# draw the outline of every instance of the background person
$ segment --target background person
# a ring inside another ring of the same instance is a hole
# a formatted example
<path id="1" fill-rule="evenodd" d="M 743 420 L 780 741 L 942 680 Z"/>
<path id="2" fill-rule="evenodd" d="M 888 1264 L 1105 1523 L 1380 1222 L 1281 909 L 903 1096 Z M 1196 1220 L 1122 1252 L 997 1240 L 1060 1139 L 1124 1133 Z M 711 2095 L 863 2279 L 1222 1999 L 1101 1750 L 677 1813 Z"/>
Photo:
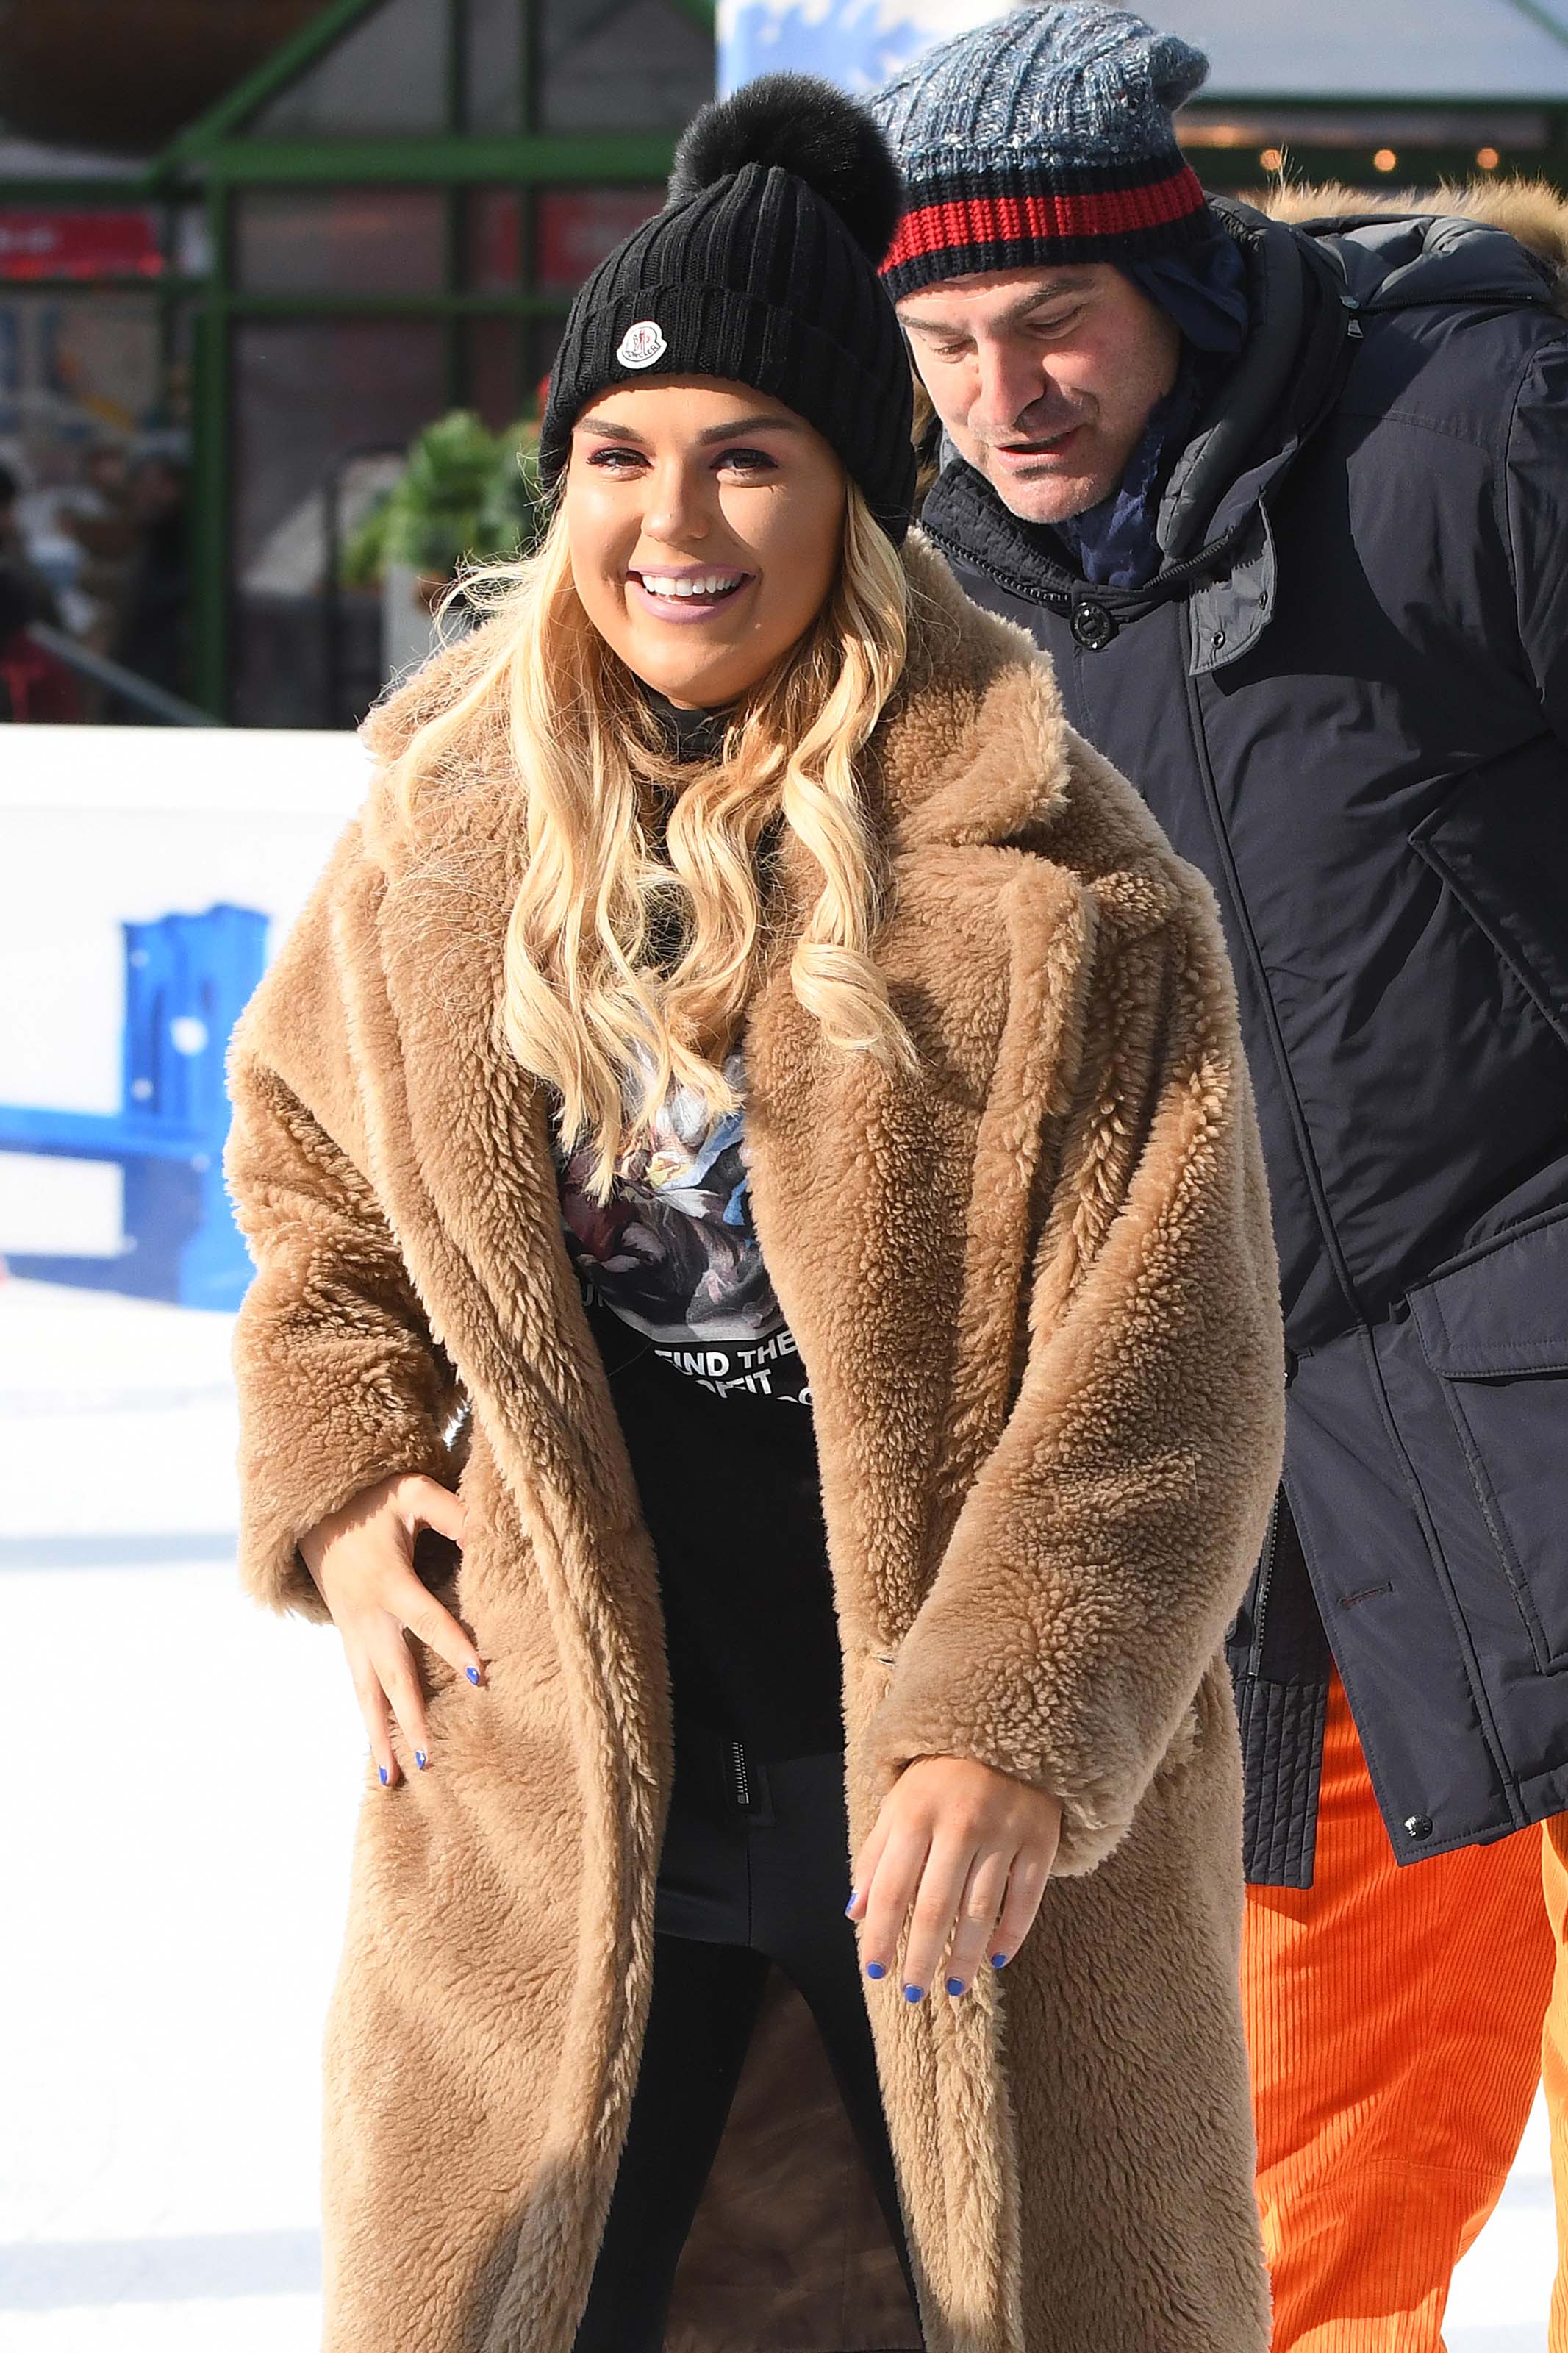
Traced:
<path id="1" fill-rule="evenodd" d="M 1436 2353 L 1450 2271 L 1501 2191 L 1545 2057 L 1558 2181 L 1563 2182 L 1568 1869 L 1568 1553 L 1561 1487 L 1568 1409 L 1568 908 L 1562 858 L 1568 776 L 1568 216 L 1543 192 L 1478 194 L 1468 213 L 1289 226 L 1203 194 L 1170 120 L 1206 71 L 1189 46 L 1111 8 L 1036 5 L 925 53 L 877 101 L 908 179 L 906 210 L 884 271 L 947 441 L 923 524 L 973 596 L 1026 627 L 1055 659 L 1068 717 L 1135 780 L 1176 847 L 1213 881 L 1227 928 L 1268 1164 L 1292 1372 L 1284 1488 L 1231 1646 L 1247 1772 L 1246 1989 L 1278 2347 Z M 1559 2275 L 1551 2342 L 1568 2348 L 1568 2277 Z"/>
<path id="2" fill-rule="evenodd" d="M 135 535 L 121 595 L 119 626 L 110 651 L 120 663 L 169 692 L 183 696 L 188 690 L 190 606 L 189 502 L 188 470 L 179 459 L 156 450 L 143 455 L 132 470 L 128 487 L 130 516 Z M 108 717 L 135 723 L 143 714 L 127 698 L 110 696 L 105 710 Z"/>
<path id="3" fill-rule="evenodd" d="M 69 723 L 81 717 L 76 683 L 67 666 L 31 637 L 28 627 L 36 616 L 36 602 L 30 582 L 8 564 L 0 561 L 0 723 Z"/>
<path id="4" fill-rule="evenodd" d="M 0 563 L 15 583 L 19 584 L 26 593 L 28 620 L 39 619 L 59 627 L 60 617 L 57 599 L 47 580 L 34 561 L 19 511 L 22 495 L 22 483 L 10 467 L 0 462 Z"/>
<path id="5" fill-rule="evenodd" d="M 329 2347 L 461 2344 L 617 2353 L 654 2348 L 773 1962 L 805 1993 L 917 2289 L 929 2347 L 1072 2345 L 1075 2353 L 1261 2353 L 1268 2334 L 1235 1970 L 1240 1900 L 1236 1738 L 1216 1649 L 1268 1508 L 1280 1424 L 1277 1278 L 1232 996 L 1207 898 L 1121 780 L 1063 727 L 1045 670 L 905 540 L 913 481 L 908 366 L 876 269 L 898 206 L 892 169 L 868 122 L 826 87 L 784 80 L 698 119 L 667 207 L 602 265 L 574 306 L 553 376 L 540 461 L 563 499 L 539 557 L 491 578 L 492 622 L 425 669 L 373 724 L 384 774 L 239 1034 L 231 1179 L 259 1265 L 238 1329 L 250 1585 L 341 1626 L 375 1759 L 328 2057 Z M 795 2074 L 765 2123 L 791 2343 L 907 2342 L 846 2312 L 846 2253 L 790 2244 L 787 2209 L 824 2154 L 789 2131 Z M 757 2277 L 723 2346 L 763 2340 L 775 2288 Z M 421 1528 L 461 1547 L 446 1570 L 413 1558 Z"/>

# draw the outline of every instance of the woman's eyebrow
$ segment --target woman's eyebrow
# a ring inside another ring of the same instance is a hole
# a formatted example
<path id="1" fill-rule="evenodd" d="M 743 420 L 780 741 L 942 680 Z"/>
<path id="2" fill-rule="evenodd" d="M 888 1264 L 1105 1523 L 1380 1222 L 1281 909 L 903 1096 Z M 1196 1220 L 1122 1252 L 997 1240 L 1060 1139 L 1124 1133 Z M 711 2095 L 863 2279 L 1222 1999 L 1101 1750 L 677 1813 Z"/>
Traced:
<path id="1" fill-rule="evenodd" d="M 733 438 L 742 435 L 769 429 L 795 432 L 801 429 L 802 419 L 773 413 L 764 413 L 743 417 L 703 429 L 696 438 L 703 445 Z"/>
<path id="2" fill-rule="evenodd" d="M 700 447 L 765 430 L 775 430 L 792 433 L 801 430 L 802 419 L 772 413 L 762 413 L 704 428 L 695 438 Z M 579 419 L 575 430 L 590 432 L 601 438 L 637 444 L 645 448 L 649 446 L 647 438 L 630 427 L 605 416 Z"/>
<path id="3" fill-rule="evenodd" d="M 646 438 L 633 427 L 606 417 L 592 417 L 578 419 L 574 427 L 576 431 L 590 432 L 602 438 L 634 442 L 647 448 Z"/>

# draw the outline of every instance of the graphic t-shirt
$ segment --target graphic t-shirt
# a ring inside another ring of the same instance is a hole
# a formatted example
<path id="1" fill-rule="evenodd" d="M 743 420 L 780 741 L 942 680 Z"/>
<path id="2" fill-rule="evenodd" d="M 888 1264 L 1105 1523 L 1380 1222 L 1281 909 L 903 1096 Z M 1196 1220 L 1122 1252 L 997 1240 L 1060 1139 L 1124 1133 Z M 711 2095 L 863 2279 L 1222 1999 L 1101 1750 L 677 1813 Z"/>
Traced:
<path id="1" fill-rule="evenodd" d="M 666 1103 L 647 1144 L 621 1159 L 608 1203 L 598 1205 L 584 1189 L 591 1160 L 581 1152 L 558 1166 L 564 1235 L 611 1386 L 659 1568 L 677 1715 L 743 1741 L 762 1758 L 826 1752 L 841 1745 L 840 1663 L 806 1369 L 773 1292 L 752 1223 L 742 1111 L 712 1123 L 700 1099 L 679 1092 Z M 724 1071 L 737 1095 L 743 1094 L 743 1060 L 733 1054 Z"/>
<path id="2" fill-rule="evenodd" d="M 712 1123 L 700 1097 L 686 1089 L 666 1100 L 647 1143 L 620 1158 L 610 1201 L 601 1206 L 585 1190 L 591 1155 L 584 1151 L 567 1158 L 560 1178 L 567 1247 L 589 1303 L 605 1308 L 648 1342 L 659 1362 L 718 1397 L 769 1398 L 792 1407 L 810 1407 L 806 1371 L 774 1295 L 752 1225 L 742 1110 Z M 738 1095 L 744 1090 L 743 1059 L 737 1050 L 725 1063 L 724 1076 Z"/>

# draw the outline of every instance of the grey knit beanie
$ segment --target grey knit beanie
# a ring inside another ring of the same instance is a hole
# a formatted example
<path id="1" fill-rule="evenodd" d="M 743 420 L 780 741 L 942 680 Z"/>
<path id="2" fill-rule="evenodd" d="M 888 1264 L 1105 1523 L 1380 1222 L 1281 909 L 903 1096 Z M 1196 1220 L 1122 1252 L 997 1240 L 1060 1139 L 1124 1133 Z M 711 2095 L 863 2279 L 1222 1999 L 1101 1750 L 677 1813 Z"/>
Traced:
<path id="1" fill-rule="evenodd" d="M 970 274 L 1068 261 L 1122 260 L 1173 251 L 1205 236 L 1211 227 L 1204 190 L 1177 144 L 1171 115 L 1206 79 L 1207 58 L 1175 35 L 1158 33 L 1135 15 L 1088 0 L 1045 0 L 927 50 L 868 101 L 900 164 L 906 185 L 905 210 L 883 265 L 884 280 L 894 300 L 922 284 Z"/>

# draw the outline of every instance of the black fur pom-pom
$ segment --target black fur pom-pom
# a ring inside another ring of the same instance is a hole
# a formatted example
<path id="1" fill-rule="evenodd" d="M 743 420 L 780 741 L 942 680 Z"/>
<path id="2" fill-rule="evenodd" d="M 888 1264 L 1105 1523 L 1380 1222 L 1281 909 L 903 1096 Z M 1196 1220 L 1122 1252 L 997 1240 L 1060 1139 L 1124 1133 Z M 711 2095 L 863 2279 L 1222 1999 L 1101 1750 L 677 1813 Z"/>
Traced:
<path id="1" fill-rule="evenodd" d="M 863 109 L 825 79 L 796 73 L 777 73 L 752 80 L 726 100 L 708 104 L 696 115 L 679 142 L 668 190 L 671 203 L 688 198 L 751 163 L 783 168 L 806 181 L 838 214 L 858 243 L 879 264 L 892 238 L 900 211 L 900 182 L 896 165 L 879 128 Z"/>

